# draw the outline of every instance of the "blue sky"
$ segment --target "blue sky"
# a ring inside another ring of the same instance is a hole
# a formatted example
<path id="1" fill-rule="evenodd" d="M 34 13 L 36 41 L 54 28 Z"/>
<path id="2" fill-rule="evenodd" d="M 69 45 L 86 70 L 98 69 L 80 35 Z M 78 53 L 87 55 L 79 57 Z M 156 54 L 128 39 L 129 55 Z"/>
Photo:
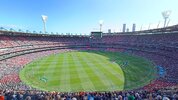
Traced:
<path id="1" fill-rule="evenodd" d="M 41 15 L 47 15 L 48 19 L 46 24 L 48 32 L 71 33 L 77 33 L 88 34 L 92 31 L 99 30 L 99 20 L 104 20 L 103 26 L 103 30 L 105 33 L 109 29 L 116 32 L 121 31 L 123 23 L 126 23 L 128 28 L 131 30 L 132 24 L 135 23 L 137 28 L 135 29 L 140 30 L 141 25 L 143 29 L 147 29 L 150 23 L 151 27 L 152 28 L 156 27 L 159 21 L 161 22 L 159 27 L 163 26 L 163 18 L 160 12 L 167 10 L 171 10 L 170 21 L 170 25 L 178 24 L 178 10 L 177 3 L 178 5 L 178 0 L 1 0 L 0 5 L 0 25 L 1 27 L 18 29 L 34 31 L 34 30 L 38 32 L 43 30 L 43 24 L 41 19 Z"/>

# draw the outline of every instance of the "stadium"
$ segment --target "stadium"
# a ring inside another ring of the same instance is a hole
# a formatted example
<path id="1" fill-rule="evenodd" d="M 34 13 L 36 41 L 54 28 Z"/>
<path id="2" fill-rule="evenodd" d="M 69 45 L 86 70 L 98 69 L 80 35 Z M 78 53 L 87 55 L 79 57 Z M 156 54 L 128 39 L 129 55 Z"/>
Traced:
<path id="1" fill-rule="evenodd" d="M 132 23 L 132 30 L 129 31 L 129 25 L 124 23 L 121 29 L 116 31 L 112 27 L 113 23 L 117 20 L 114 13 L 116 8 L 121 12 L 124 17 L 127 10 L 128 11 L 139 14 L 140 8 L 137 8 L 138 12 L 133 10 L 125 9 L 113 5 L 120 3 L 132 8 L 132 4 L 125 5 L 126 2 L 106 1 L 102 2 L 93 0 L 89 1 L 72 1 L 68 2 L 56 1 L 52 1 L 54 2 L 44 1 L 42 6 L 46 9 L 39 8 L 40 1 L 35 1 L 36 3 L 25 1 L 18 3 L 16 7 L 9 2 L 3 1 L 0 7 L 0 15 L 2 19 L 0 17 L 0 100 L 178 100 L 178 23 L 169 25 L 171 11 L 167 10 L 162 13 L 164 21 L 163 27 L 160 27 L 160 22 L 154 27 L 150 27 L 154 25 L 149 24 L 148 28 L 141 27 L 140 29 L 136 28 L 136 23 Z M 86 31 L 89 27 L 93 27 L 92 21 L 97 21 L 95 20 L 101 16 L 106 19 L 106 25 L 103 20 L 99 20 L 99 28 L 89 30 L 89 35 Z M 17 13 L 12 12 L 14 15 L 14 19 L 9 19 L 12 17 L 8 17 L 11 13 L 3 13 L 2 9 L 7 2 L 10 9 L 13 8 L 13 11 L 17 11 Z M 45 15 L 41 15 L 42 25 L 38 23 L 34 16 L 42 13 L 45 12 Z M 31 31 L 30 27 L 24 29 L 25 25 L 31 25 L 35 31 Z M 13 23 L 13 20 L 17 25 L 9 25 L 6 23 Z M 139 18 L 140 22 L 147 23 L 145 20 Z M 126 17 L 130 24 L 132 18 Z M 61 31 L 49 33 L 47 29 L 54 31 Z M 19 22 L 22 26 L 22 30 L 18 26 Z M 33 7 L 26 7 L 26 5 L 31 5 Z M 72 30 L 76 33 L 67 32 Z M 48 18 L 49 13 L 49 23 L 47 22 Z M 147 14 L 141 14 L 143 17 Z M 146 5 L 142 2 L 142 6 Z M 140 3 L 137 0 L 135 2 Z M 146 8 L 142 8 L 144 9 L 144 13 Z M 59 14 L 55 14 L 59 11 Z M 134 18 L 134 14 L 131 16 Z M 122 16 L 120 22 L 122 22 Z M 64 29 L 66 33 L 63 33 Z M 23 6 L 25 10 L 23 11 Z"/>
<path id="2" fill-rule="evenodd" d="M 144 90 L 150 91 L 162 89 L 176 89 L 178 81 L 177 62 L 177 50 L 176 46 L 178 41 L 177 37 L 178 25 L 151 30 L 115 34 L 103 33 L 101 38 L 100 32 L 94 32 L 89 36 L 52 35 L 24 33 L 8 31 L 1 30 L 1 54 L 0 58 L 1 68 L 0 89 L 4 90 L 8 89 L 29 91 L 46 91 L 53 92 L 51 91 L 62 92 L 90 92 L 97 93 L 119 91 Z"/>

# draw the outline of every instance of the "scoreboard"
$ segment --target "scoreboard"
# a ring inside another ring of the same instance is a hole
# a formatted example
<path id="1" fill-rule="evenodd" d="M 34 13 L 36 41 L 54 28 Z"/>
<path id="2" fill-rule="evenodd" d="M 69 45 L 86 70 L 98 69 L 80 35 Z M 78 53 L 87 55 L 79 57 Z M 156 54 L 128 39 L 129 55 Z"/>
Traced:
<path id="1" fill-rule="evenodd" d="M 91 32 L 91 37 L 95 39 L 100 38 L 102 38 L 102 32 Z"/>

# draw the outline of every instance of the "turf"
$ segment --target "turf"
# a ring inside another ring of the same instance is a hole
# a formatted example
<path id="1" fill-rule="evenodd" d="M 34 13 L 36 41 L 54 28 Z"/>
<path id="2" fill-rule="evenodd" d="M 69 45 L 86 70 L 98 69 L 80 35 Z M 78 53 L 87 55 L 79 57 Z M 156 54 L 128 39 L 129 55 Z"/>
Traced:
<path id="1" fill-rule="evenodd" d="M 71 92 L 84 91 L 105 91 L 126 90 L 131 89 L 138 88 L 147 84 L 153 79 L 155 78 L 155 73 L 154 67 L 152 63 L 142 58 L 121 53 L 112 52 L 98 51 L 77 51 L 73 52 L 67 52 L 49 56 L 32 62 L 25 66 L 25 67 L 20 73 L 20 77 L 22 81 L 31 86 L 38 89 L 49 91 Z M 128 61 L 128 66 L 123 66 L 123 62 Z"/>

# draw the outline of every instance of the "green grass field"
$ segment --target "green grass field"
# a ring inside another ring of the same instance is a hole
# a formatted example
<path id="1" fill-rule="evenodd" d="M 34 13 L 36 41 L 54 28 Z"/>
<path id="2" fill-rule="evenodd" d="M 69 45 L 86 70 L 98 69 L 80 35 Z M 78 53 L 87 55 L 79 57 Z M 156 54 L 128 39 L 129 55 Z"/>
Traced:
<path id="1" fill-rule="evenodd" d="M 107 91 L 124 90 L 128 90 L 138 88 L 143 86 L 147 84 L 155 78 L 155 74 L 154 65 L 150 62 L 140 57 L 132 56 L 122 53 L 99 51 L 74 51 L 72 52 L 67 52 L 49 56 L 32 62 L 25 66 L 20 73 L 20 77 L 22 81 L 31 86 L 38 89 L 49 91 L 71 92 L 84 91 Z M 128 63 L 124 67 L 124 62 Z"/>

